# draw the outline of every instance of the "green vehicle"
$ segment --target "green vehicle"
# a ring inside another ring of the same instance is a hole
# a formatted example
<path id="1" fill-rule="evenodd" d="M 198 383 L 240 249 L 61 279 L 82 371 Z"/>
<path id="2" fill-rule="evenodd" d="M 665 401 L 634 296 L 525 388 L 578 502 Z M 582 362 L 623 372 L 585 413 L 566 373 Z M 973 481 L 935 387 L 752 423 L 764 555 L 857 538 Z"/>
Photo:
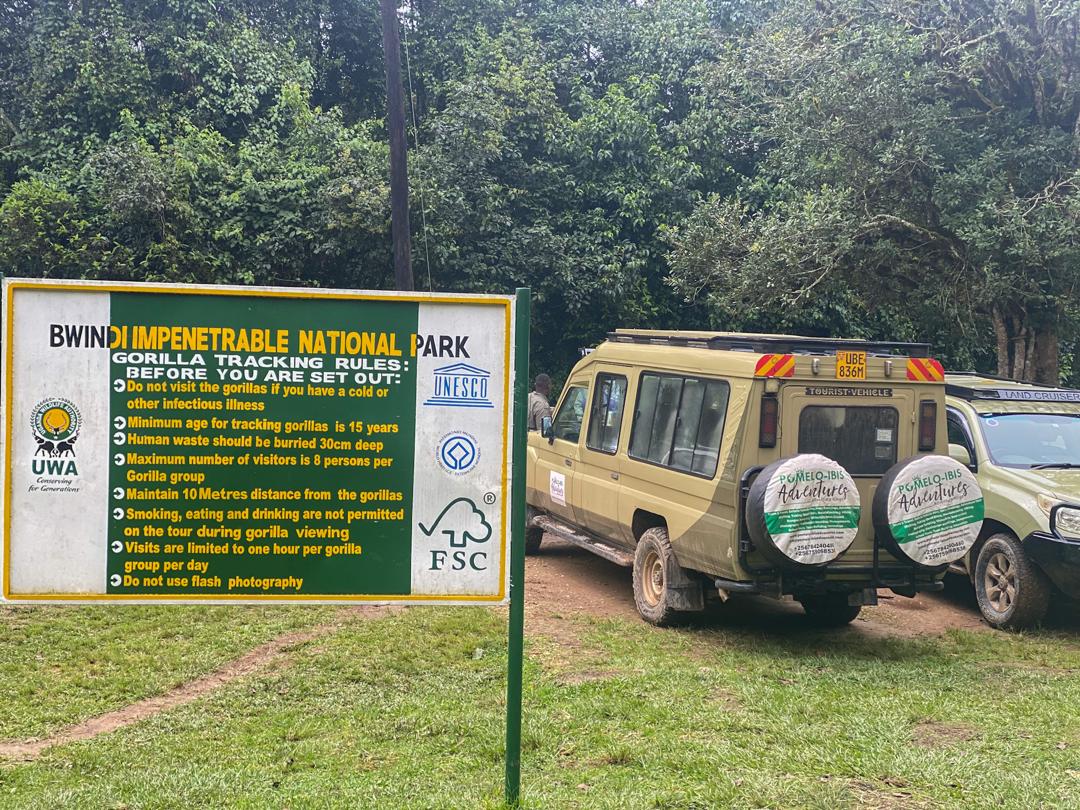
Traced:
<path id="1" fill-rule="evenodd" d="M 1080 599 L 1080 391 L 1034 385 L 969 373 L 950 373 L 946 378 L 947 427 L 950 456 L 974 472 L 985 498 L 985 519 L 979 538 L 967 555 L 952 566 L 953 572 L 967 574 L 974 584 L 980 610 L 988 623 L 997 628 L 1023 628 L 1037 624 L 1044 618 L 1052 598 Z"/>

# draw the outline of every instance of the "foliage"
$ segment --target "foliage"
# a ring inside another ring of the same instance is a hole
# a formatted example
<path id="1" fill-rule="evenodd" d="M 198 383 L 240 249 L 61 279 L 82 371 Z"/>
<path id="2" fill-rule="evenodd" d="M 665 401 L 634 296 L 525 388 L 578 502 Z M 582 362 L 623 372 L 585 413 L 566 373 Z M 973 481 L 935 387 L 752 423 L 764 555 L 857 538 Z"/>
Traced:
<path id="1" fill-rule="evenodd" d="M 785 0 L 418 0 L 402 8 L 414 263 L 419 288 L 504 292 L 525 284 L 535 291 L 534 365 L 558 376 L 613 326 L 746 328 L 933 340 L 952 364 L 988 366 L 1002 353 L 1010 371 L 1052 375 L 1058 342 L 1075 344 L 1078 257 L 1077 2 L 845 0 L 808 4 Z M 381 287 L 392 284 L 380 24 L 374 0 L 281 0 L 275 3 L 139 0 L 70 3 L 18 0 L 0 8 L 0 256 L 11 275 Z"/>
<path id="2" fill-rule="evenodd" d="M 300 0 L 271 4 L 111 0 L 93 4 L 28 3 L 7 8 L 9 28 L 26 39 L 0 66 L 0 194 L 6 216 L 20 226 L 0 234 L 0 254 L 12 274 L 218 282 L 382 287 L 391 284 L 380 28 L 376 3 L 365 0 Z M 421 288 L 502 291 L 529 284 L 536 292 L 536 363 L 558 374 L 614 325 L 678 325 L 692 320 L 664 282 L 664 229 L 679 224 L 705 190 L 723 187 L 726 168 L 708 137 L 699 69 L 719 52 L 716 10 L 702 1 L 640 4 L 623 0 L 527 3 L 474 0 L 465 2 L 410 4 L 403 18 L 410 124 L 414 262 Z"/>
<path id="3" fill-rule="evenodd" d="M 943 317 L 974 341 L 984 341 L 990 326 L 996 331 L 999 370 L 1022 377 L 1058 380 L 1058 335 L 1075 337 L 1077 325 L 1072 307 L 1080 278 L 1080 78 L 1076 37 L 1080 3 L 1044 5 L 1001 0 L 949 4 L 839 0 L 811 5 L 787 3 L 727 54 L 711 73 L 716 103 L 736 111 L 724 136 L 755 158 L 735 196 L 705 200 L 674 239 L 672 283 L 688 298 L 703 296 L 714 305 L 814 309 L 820 296 L 844 296 L 855 306 L 857 320 L 872 318 L 882 305 L 911 305 L 909 321 L 921 332 L 935 337 Z"/>

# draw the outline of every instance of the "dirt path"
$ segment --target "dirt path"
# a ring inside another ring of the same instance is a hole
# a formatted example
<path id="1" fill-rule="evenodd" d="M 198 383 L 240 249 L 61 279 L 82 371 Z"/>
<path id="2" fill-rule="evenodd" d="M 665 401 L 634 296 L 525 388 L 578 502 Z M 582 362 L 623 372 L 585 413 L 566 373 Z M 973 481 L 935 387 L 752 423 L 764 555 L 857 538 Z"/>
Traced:
<path id="1" fill-rule="evenodd" d="M 164 693 L 147 698 L 68 727 L 46 738 L 21 741 L 0 741 L 0 760 L 32 761 L 48 749 L 58 745 L 85 740 L 123 728 L 160 713 L 189 703 L 225 685 L 284 659 L 292 649 L 340 629 L 344 624 L 340 619 L 303 630 L 282 635 L 253 649 L 244 655 L 227 663 L 213 672 L 178 686 Z M 345 608 L 341 618 L 349 615 L 380 616 L 393 609 L 383 607 Z"/>
<path id="2" fill-rule="evenodd" d="M 526 582 L 526 632 L 536 632 L 570 642 L 577 635 L 572 617 L 582 614 L 603 617 L 638 618 L 632 595 L 630 569 L 618 566 L 564 541 L 546 536 L 540 555 L 527 557 Z M 883 590 L 879 606 L 866 608 L 852 626 L 855 632 L 903 637 L 943 633 L 952 628 L 971 630 L 991 630 L 980 618 L 971 590 L 957 577 L 942 594 L 921 594 L 913 599 L 895 596 Z M 769 629 L 790 628 L 802 613 L 801 606 L 789 600 L 781 602 L 763 597 L 739 597 L 711 611 L 707 619 L 712 626 Z"/>

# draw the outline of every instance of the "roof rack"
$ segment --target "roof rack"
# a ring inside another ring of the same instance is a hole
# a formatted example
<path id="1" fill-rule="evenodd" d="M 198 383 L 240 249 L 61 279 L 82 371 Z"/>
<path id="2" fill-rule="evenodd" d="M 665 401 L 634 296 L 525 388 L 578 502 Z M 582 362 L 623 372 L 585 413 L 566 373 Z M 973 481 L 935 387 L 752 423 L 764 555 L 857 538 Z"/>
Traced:
<path id="1" fill-rule="evenodd" d="M 1008 377 L 970 370 L 948 370 L 946 375 L 956 377 L 972 377 L 1039 388 L 1055 390 L 1065 390 L 1038 383 L 1021 381 Z"/>
<path id="2" fill-rule="evenodd" d="M 722 350 L 766 353 L 770 352 L 783 353 L 823 354 L 840 350 L 864 351 L 871 355 L 900 355 L 912 357 L 929 357 L 930 347 L 927 343 L 880 342 L 850 339 L 786 336 L 733 335 L 686 335 L 640 332 L 609 332 L 607 338 L 609 342 L 677 346 Z"/>

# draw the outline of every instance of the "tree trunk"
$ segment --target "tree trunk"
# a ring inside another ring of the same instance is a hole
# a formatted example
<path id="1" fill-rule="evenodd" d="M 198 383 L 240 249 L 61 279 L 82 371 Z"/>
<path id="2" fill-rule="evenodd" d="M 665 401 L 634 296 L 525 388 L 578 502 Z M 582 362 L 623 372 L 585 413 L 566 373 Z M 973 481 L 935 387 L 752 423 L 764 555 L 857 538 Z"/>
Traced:
<path id="1" fill-rule="evenodd" d="M 1019 308 L 1008 312 L 999 307 L 994 307 L 991 314 L 995 334 L 997 359 L 997 375 L 1012 379 L 1056 386 L 1060 384 L 1060 347 L 1055 313 L 1045 318 L 1032 318 L 1027 311 Z"/>
<path id="2" fill-rule="evenodd" d="M 1051 326 L 1040 333 L 1036 346 L 1035 369 L 1035 378 L 1037 382 L 1055 386 L 1060 384 L 1060 347 L 1059 338 L 1055 328 Z"/>

